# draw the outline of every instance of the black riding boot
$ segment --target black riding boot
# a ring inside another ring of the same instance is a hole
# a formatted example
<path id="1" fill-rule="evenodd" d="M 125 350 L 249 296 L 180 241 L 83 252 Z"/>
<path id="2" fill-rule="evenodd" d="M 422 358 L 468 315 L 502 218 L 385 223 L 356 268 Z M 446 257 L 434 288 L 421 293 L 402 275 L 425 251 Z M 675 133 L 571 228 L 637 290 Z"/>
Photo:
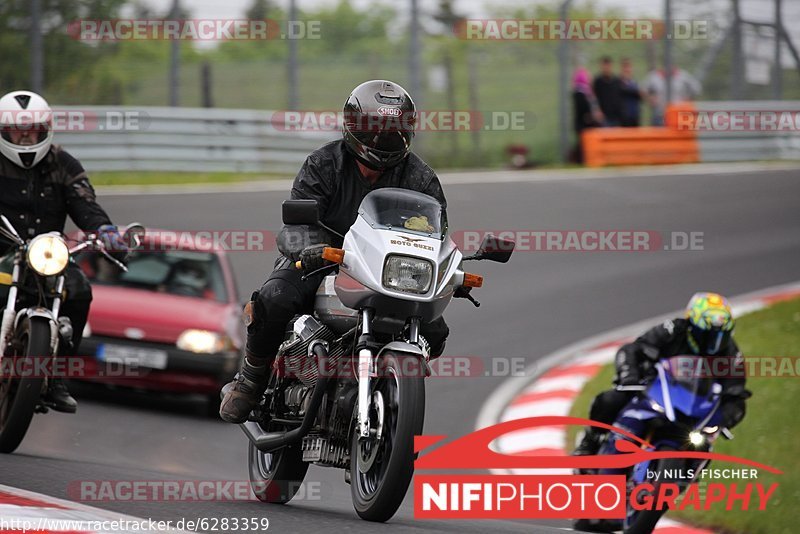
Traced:
<path id="1" fill-rule="evenodd" d="M 245 358 L 241 369 L 232 382 L 223 387 L 222 391 L 224 396 L 221 402 L 219 414 L 224 421 L 231 423 L 245 423 L 250 413 L 257 405 L 265 391 L 268 379 L 268 372 L 272 359 L 253 358 L 249 353 Z"/>
<path id="2" fill-rule="evenodd" d="M 75 413 L 77 408 L 77 402 L 70 394 L 63 380 L 64 379 L 54 377 L 49 380 L 48 388 L 43 398 L 44 404 L 56 411 L 66 413 Z"/>
<path id="3" fill-rule="evenodd" d="M 571 455 L 578 456 L 595 455 L 599 450 L 602 440 L 607 433 L 607 431 L 603 429 L 599 429 L 595 427 L 587 427 L 584 435 L 581 441 Z"/>

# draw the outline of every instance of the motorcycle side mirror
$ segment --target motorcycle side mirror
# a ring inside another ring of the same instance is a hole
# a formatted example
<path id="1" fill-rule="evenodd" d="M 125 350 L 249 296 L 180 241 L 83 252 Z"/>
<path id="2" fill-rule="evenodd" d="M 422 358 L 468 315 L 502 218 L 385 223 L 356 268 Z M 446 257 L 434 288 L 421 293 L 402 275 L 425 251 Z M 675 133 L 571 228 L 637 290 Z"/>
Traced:
<path id="1" fill-rule="evenodd" d="M 146 233 L 144 226 L 138 223 L 132 223 L 127 225 L 123 234 L 123 238 L 128 248 L 132 250 L 140 247 L 144 240 Z"/>
<path id="2" fill-rule="evenodd" d="M 317 201 L 308 199 L 299 199 L 295 200 L 287 200 L 282 203 L 282 215 L 283 223 L 289 225 L 308 225 L 317 224 L 319 220 L 318 206 Z"/>
<path id="3" fill-rule="evenodd" d="M 484 238 L 477 252 L 471 256 L 464 258 L 466 260 L 487 260 L 502 263 L 508 262 L 515 247 L 515 242 L 510 240 L 499 238 L 492 234 L 487 234 Z"/>

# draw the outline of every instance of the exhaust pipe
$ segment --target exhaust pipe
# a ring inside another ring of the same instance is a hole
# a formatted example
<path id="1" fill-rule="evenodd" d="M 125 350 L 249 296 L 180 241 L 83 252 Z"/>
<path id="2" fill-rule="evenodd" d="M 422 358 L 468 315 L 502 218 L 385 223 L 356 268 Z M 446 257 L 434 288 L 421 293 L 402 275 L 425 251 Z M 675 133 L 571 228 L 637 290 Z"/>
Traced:
<path id="1" fill-rule="evenodd" d="M 267 432 L 262 429 L 259 424 L 253 421 L 249 421 L 239 425 L 248 438 L 259 451 L 268 453 L 290 445 L 296 444 L 309 433 L 318 413 L 329 380 L 330 372 L 318 373 L 318 378 L 312 394 L 310 402 L 300 426 L 289 431 L 279 432 Z M 327 361 L 328 353 L 324 342 L 313 343 L 312 350 L 318 360 L 318 365 Z"/>

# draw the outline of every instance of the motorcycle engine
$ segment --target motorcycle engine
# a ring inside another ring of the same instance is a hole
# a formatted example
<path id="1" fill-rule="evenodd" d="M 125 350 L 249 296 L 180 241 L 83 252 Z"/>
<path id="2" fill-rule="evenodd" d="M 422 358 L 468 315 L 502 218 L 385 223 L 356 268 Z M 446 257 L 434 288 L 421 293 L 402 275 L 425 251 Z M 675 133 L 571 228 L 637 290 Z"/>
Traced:
<path id="1" fill-rule="evenodd" d="M 332 330 L 310 315 L 303 315 L 296 319 L 292 327 L 292 331 L 288 339 L 280 346 L 277 364 L 282 371 L 288 376 L 294 376 L 306 387 L 313 388 L 316 384 L 319 373 L 317 359 L 314 354 L 309 355 L 309 345 L 316 340 L 322 340 L 328 342 L 328 368 L 335 378 L 339 360 L 344 352 L 344 348 L 338 343 L 334 343 L 336 337 Z"/>

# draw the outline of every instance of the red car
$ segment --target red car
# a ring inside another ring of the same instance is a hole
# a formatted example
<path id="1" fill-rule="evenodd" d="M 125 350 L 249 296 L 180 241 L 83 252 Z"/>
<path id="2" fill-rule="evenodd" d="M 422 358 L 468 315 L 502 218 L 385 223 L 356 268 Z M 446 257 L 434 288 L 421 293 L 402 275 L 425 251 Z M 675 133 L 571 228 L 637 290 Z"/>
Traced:
<path id="1" fill-rule="evenodd" d="M 95 253 L 82 253 L 75 258 L 92 283 L 93 300 L 80 351 L 84 361 L 85 376 L 102 383 L 163 392 L 204 394 L 208 397 L 210 413 L 219 405 L 219 390 L 235 373 L 239 366 L 242 343 L 241 308 L 231 267 L 225 253 L 190 233 L 148 230 L 141 249 L 131 253 L 127 272 L 123 272 Z"/>

